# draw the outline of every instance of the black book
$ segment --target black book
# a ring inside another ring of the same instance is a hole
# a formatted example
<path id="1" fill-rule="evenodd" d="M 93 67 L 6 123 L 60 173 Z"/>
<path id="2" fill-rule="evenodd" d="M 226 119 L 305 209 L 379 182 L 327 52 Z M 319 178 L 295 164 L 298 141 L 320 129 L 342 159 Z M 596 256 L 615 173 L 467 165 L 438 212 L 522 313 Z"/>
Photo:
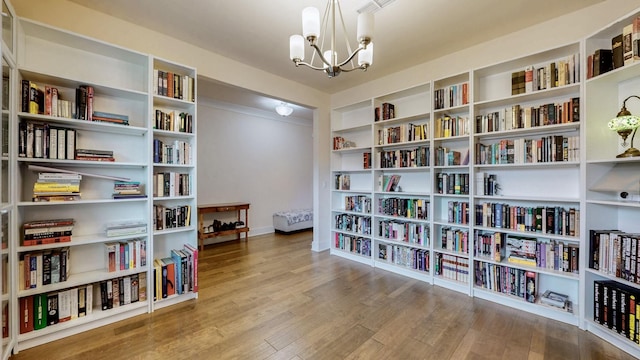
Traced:
<path id="1" fill-rule="evenodd" d="M 620 34 L 612 38 L 611 44 L 612 50 L 612 65 L 613 69 L 615 69 L 624 66 L 624 53 L 622 44 L 623 40 L 623 36 L 624 35 Z"/>
<path id="2" fill-rule="evenodd" d="M 59 322 L 58 307 L 58 293 L 52 293 L 47 295 L 47 321 L 48 325 L 54 325 Z"/>
<path id="3" fill-rule="evenodd" d="M 612 50 L 606 49 L 599 49 L 595 51 L 593 58 L 593 76 L 595 76 L 611 71 L 613 67 Z"/>

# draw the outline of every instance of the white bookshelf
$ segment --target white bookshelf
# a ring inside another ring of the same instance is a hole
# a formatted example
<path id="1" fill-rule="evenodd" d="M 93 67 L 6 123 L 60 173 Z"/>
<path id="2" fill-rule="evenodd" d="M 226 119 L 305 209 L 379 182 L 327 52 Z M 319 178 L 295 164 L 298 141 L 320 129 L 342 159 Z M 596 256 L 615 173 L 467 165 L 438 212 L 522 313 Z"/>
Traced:
<path id="1" fill-rule="evenodd" d="M 597 251 L 591 231 L 604 230 L 619 230 L 622 235 L 639 232 L 637 218 L 640 213 L 639 201 L 621 198 L 620 193 L 626 191 L 633 197 L 640 193 L 640 161 L 638 157 L 626 158 L 615 158 L 627 148 L 621 144 L 622 140 L 617 134 L 607 128 L 607 122 L 615 116 L 622 106 L 624 99 L 631 95 L 638 95 L 640 68 L 640 60 L 586 80 L 584 88 L 585 110 L 585 138 L 584 145 L 586 149 L 583 159 L 585 163 L 585 194 L 586 220 L 583 227 L 585 246 L 588 250 L 585 257 L 585 270 L 582 276 L 584 283 L 584 323 L 586 329 L 636 357 L 640 357 L 640 347 L 637 341 L 631 340 L 625 331 L 619 331 L 598 320 L 596 303 L 603 307 L 604 298 L 597 299 L 595 291 L 596 283 L 608 283 L 610 288 L 618 288 L 634 293 L 640 293 L 640 285 L 633 279 L 624 279 L 622 274 L 609 273 L 606 266 L 598 256 L 594 261 L 593 251 Z M 632 23 L 633 19 L 640 15 L 637 11 L 612 23 L 608 26 L 586 38 L 584 42 L 585 58 L 602 47 L 616 35 L 622 34 L 624 26 Z M 640 100 L 631 97 L 626 104 L 628 110 L 636 116 L 640 111 Z M 623 325 L 618 323 L 618 330 Z M 624 250 L 621 257 L 625 258 Z M 601 236 L 601 241 L 607 240 Z M 637 140 L 633 145 L 638 146 Z M 632 270 L 632 274 L 638 273 Z"/>
<path id="2" fill-rule="evenodd" d="M 153 195 L 151 206 L 153 237 L 151 274 L 155 271 L 159 271 L 155 265 L 155 260 L 170 258 L 172 250 L 182 251 L 186 244 L 198 249 L 196 218 L 197 220 L 197 191 L 196 183 L 197 145 L 196 140 L 197 98 L 196 94 L 197 74 L 196 69 L 154 56 L 151 60 L 150 77 L 150 87 L 152 95 L 152 105 L 149 120 L 149 127 L 153 133 L 149 146 L 151 150 L 149 162 L 153 165 L 149 180 L 149 194 Z M 156 297 L 152 304 L 153 309 L 164 307 L 180 302 L 197 298 L 197 292 L 189 291 L 181 293 L 176 292 L 172 295 Z M 174 225 L 170 225 L 165 213 L 158 215 L 158 207 L 173 210 L 183 213 Z M 159 174 L 169 174 L 163 183 L 169 181 L 171 188 L 168 192 L 157 189 L 163 185 L 158 183 Z M 163 71 L 169 82 L 163 86 L 159 80 Z M 158 140 L 166 147 L 164 153 L 156 144 Z M 149 279 L 149 288 L 153 288 L 153 274 Z M 159 222 L 158 216 L 162 217 L 163 226 L 158 226 Z M 174 86 L 171 82 L 170 78 L 174 78 Z"/>
<path id="3" fill-rule="evenodd" d="M 10 107 L 2 112 L 10 131 L 8 153 L 2 156 L 3 177 L 0 181 L 2 206 L 3 239 L 14 238 L 2 252 L 2 260 L 9 263 L 8 290 L 1 300 L 10 307 L 9 336 L 3 343 L 5 354 L 18 351 L 196 297 L 198 293 L 190 291 L 154 302 L 153 259 L 171 257 L 171 249 L 181 249 L 186 243 L 197 249 L 196 210 L 196 118 L 195 81 L 197 74 L 194 68 L 126 49 L 26 19 L 17 19 L 17 60 L 14 71 L 10 57 L 4 64 L 3 75 L 13 76 L 10 82 Z M 93 110 L 128 116 L 128 125 L 30 113 L 22 110 L 21 80 L 28 80 L 42 87 L 48 86 L 57 88 L 60 99 L 75 101 L 76 87 L 90 86 L 94 89 Z M 70 289 L 88 289 L 90 285 L 93 311 L 83 316 L 27 332 L 20 333 L 18 312 L 22 301 L 40 294 L 53 294 Z M 94 161 L 28 156 L 18 156 L 19 127 L 20 123 L 46 124 L 51 128 L 62 128 L 76 133 L 75 148 L 112 150 L 115 161 Z M 25 254 L 36 255 L 69 247 L 69 275 L 66 281 L 26 289 L 19 281 L 18 263 Z M 81 200 L 61 202 L 32 202 L 33 188 L 40 170 L 31 166 L 49 167 L 84 174 L 80 184 Z M 72 242 L 26 246 L 22 244 L 22 224 L 28 221 L 61 218 L 74 218 Z M 103 309 L 100 284 L 121 279 L 143 281 L 147 296 L 133 303 Z M 136 254 L 143 261 L 130 268 L 109 271 L 105 243 L 140 241 L 146 244 L 146 251 Z M 192 96 L 179 99 L 158 94 L 154 88 L 154 68 L 192 77 Z M 171 196 L 154 196 L 154 175 L 157 171 L 188 174 L 189 192 Z M 186 226 L 166 228 L 156 232 L 154 204 L 170 207 L 187 206 L 191 208 Z M 184 132 L 155 128 L 155 109 L 191 113 L 191 128 Z M 192 150 L 189 161 L 154 163 L 153 139 L 160 139 L 183 150 L 188 145 Z M 114 178 L 141 182 L 145 198 L 113 199 Z M 105 225 L 125 220 L 139 220 L 147 227 L 144 233 L 119 236 L 105 236 Z"/>

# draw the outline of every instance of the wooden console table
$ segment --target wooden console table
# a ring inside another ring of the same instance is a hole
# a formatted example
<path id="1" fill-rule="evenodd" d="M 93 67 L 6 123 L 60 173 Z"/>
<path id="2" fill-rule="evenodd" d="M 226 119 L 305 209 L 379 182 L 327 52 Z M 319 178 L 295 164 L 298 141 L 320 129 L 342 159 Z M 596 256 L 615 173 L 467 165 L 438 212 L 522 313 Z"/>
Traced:
<path id="1" fill-rule="evenodd" d="M 249 228 L 248 225 L 248 212 L 250 205 L 249 203 L 222 203 L 218 204 L 210 204 L 198 205 L 198 216 L 199 220 L 198 237 L 199 246 L 200 250 L 203 250 L 204 243 L 204 239 L 228 235 L 237 234 L 237 239 L 240 240 L 241 233 L 245 233 L 245 241 L 248 237 Z M 245 226 L 229 230 L 225 230 L 214 232 L 205 232 L 204 219 L 204 215 L 210 213 L 227 212 L 231 212 L 234 211 L 237 213 L 237 221 L 241 221 L 242 210 L 244 213 L 244 220 Z"/>

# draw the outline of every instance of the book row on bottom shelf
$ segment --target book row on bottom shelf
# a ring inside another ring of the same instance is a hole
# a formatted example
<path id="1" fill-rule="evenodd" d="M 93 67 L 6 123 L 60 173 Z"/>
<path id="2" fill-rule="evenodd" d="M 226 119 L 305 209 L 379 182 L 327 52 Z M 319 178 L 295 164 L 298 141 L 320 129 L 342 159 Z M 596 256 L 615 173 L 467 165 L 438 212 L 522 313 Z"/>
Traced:
<path id="1" fill-rule="evenodd" d="M 182 249 L 172 249 L 167 257 L 155 259 L 153 264 L 154 288 L 153 296 L 154 300 L 164 299 L 174 295 L 179 295 L 191 292 L 198 292 L 198 287 L 197 278 L 198 274 L 197 267 L 198 249 L 186 243 Z"/>
<path id="2" fill-rule="evenodd" d="M 388 262 L 388 263 L 424 272 L 429 272 L 430 260 L 430 255 L 428 250 L 387 243 L 383 242 L 378 242 L 378 247 L 377 248 L 378 252 L 377 261 Z"/>
<path id="3" fill-rule="evenodd" d="M 146 286 L 146 273 L 142 272 L 137 274 L 106 280 L 59 291 L 26 296 L 19 299 L 20 317 L 19 333 L 22 334 L 37 330 L 90 315 L 95 311 L 106 310 L 128 305 L 133 303 L 146 301 L 147 297 Z"/>
<path id="4" fill-rule="evenodd" d="M 640 312 L 640 302 L 638 301 L 640 294 L 640 290 L 612 280 L 603 280 L 599 281 L 594 281 L 593 290 L 593 297 L 594 301 L 593 316 L 595 322 L 609 329 L 640 345 L 640 334 L 639 336 L 640 322 L 638 315 Z"/>
<path id="5" fill-rule="evenodd" d="M 371 239 L 342 233 L 336 232 L 334 236 L 334 242 L 335 248 L 346 251 L 369 257 L 371 256 Z"/>
<path id="6" fill-rule="evenodd" d="M 470 274 L 469 263 L 469 258 L 436 252 L 434 262 L 434 274 L 443 278 L 460 282 L 468 282 Z"/>

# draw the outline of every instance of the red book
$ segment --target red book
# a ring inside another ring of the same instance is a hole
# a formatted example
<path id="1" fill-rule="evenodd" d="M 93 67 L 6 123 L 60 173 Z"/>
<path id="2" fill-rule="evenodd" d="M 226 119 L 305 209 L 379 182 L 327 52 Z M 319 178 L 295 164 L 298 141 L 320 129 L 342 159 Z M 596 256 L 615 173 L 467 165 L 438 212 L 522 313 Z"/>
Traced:
<path id="1" fill-rule="evenodd" d="M 20 303 L 19 324 L 19 333 L 22 334 L 30 332 L 34 330 L 33 304 L 33 296 L 28 296 L 26 297 L 20 298 L 19 303 Z"/>

